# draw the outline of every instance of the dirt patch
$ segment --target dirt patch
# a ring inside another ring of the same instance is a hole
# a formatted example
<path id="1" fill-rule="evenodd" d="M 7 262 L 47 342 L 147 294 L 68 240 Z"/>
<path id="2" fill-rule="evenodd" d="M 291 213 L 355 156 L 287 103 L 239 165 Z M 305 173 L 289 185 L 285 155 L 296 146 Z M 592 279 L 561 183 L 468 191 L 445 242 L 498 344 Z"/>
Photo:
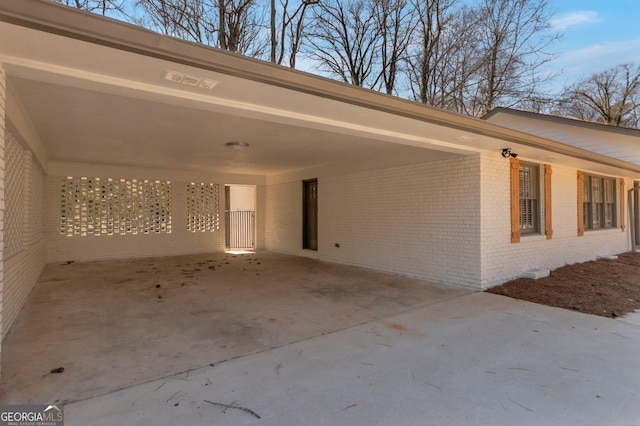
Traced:
<path id="1" fill-rule="evenodd" d="M 389 324 L 389 327 L 396 330 L 401 331 L 406 331 L 408 330 L 404 325 L 396 323 L 391 323 L 393 324 Z"/>
<path id="2" fill-rule="evenodd" d="M 604 259 L 564 266 L 553 271 L 549 277 L 536 280 L 525 278 L 517 279 L 487 290 L 490 293 L 498 294 L 533 302 L 606 317 L 618 317 L 634 311 L 640 308 L 640 253 L 630 253 L 619 254 L 617 260 Z"/>

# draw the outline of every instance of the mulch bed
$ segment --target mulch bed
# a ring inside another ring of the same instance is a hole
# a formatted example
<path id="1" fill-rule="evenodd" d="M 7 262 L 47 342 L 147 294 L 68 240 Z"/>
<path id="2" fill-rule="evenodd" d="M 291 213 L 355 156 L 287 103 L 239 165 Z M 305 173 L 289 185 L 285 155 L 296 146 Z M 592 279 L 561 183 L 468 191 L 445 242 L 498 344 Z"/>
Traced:
<path id="1" fill-rule="evenodd" d="M 487 290 L 487 292 L 533 302 L 601 316 L 615 318 L 640 309 L 640 253 L 629 253 L 619 254 L 617 260 L 603 259 L 588 262 L 569 265 L 554 270 L 549 277 L 536 280 L 525 278 L 517 279 Z"/>

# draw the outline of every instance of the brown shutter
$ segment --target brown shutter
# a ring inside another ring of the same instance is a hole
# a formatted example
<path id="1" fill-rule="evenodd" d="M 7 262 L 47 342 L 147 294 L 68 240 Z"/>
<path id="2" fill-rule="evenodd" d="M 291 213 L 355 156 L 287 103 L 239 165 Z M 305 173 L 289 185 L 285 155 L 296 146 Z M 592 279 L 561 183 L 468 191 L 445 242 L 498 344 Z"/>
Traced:
<path id="1" fill-rule="evenodd" d="M 515 158 L 510 158 L 510 180 L 511 190 L 510 194 L 511 200 L 511 242 L 516 243 L 520 242 L 520 199 L 519 176 L 519 161 Z"/>
<path id="2" fill-rule="evenodd" d="M 577 214 L 578 236 L 584 236 L 584 212 L 583 208 L 584 200 L 584 175 L 582 171 L 577 171 Z"/>
<path id="3" fill-rule="evenodd" d="M 620 183 L 620 213 L 621 229 L 623 233 L 625 230 L 626 225 L 625 218 L 625 180 L 621 178 Z"/>
<path id="4" fill-rule="evenodd" d="M 545 164 L 544 167 L 544 192 L 545 214 L 545 229 L 546 239 L 548 240 L 552 239 L 553 232 L 552 227 L 552 215 L 551 182 L 551 176 L 552 174 L 551 165 Z"/>

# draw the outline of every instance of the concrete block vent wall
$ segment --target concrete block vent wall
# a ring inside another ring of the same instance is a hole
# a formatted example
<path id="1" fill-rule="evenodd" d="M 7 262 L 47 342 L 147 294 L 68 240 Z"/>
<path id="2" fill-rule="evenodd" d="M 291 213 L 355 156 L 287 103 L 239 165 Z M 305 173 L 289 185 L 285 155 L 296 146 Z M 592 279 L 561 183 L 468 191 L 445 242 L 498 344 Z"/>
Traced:
<path id="1" fill-rule="evenodd" d="M 129 174 L 141 176 L 137 179 L 121 178 L 120 172 L 104 173 L 100 177 L 92 176 L 51 176 L 46 179 L 46 206 L 47 262 L 81 261 L 179 255 L 224 251 L 224 187 L 220 184 L 209 182 L 188 182 L 165 179 L 145 179 L 144 171 L 132 169 Z M 78 192 L 87 194 L 86 199 L 100 198 L 102 193 L 109 194 L 96 205 L 72 198 Z M 131 206 L 135 206 L 135 211 L 131 212 Z M 69 195 L 65 200 L 64 192 Z"/>

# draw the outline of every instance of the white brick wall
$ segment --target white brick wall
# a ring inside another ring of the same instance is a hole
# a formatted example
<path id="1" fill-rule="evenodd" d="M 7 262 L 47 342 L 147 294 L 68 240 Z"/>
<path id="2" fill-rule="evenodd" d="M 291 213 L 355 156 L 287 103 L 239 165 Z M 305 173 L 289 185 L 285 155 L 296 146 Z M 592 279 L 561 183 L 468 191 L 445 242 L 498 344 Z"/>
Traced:
<path id="1" fill-rule="evenodd" d="M 318 176 L 319 246 L 317 252 L 302 250 L 302 180 L 266 186 L 265 238 L 266 248 L 275 251 L 317 257 L 323 260 L 363 266 L 389 272 L 418 277 L 433 282 L 478 288 L 480 280 L 480 241 L 479 220 L 480 195 L 477 183 L 480 167 L 480 156 L 474 155 L 415 165 L 330 176 Z"/>
<path id="2" fill-rule="evenodd" d="M 266 212 L 265 203 L 265 185 L 257 185 L 256 188 L 256 250 L 262 250 L 266 249 L 265 238 L 265 210 Z"/>
<path id="3" fill-rule="evenodd" d="M 6 106 L 6 78 L 4 68 L 0 62 L 0 259 L 2 259 L 4 250 L 4 212 L 5 208 L 4 203 L 4 171 L 5 167 L 4 156 L 6 121 L 5 104 Z M 0 264 L 0 336 L 4 336 L 3 320 L 4 316 L 4 265 L 2 261 Z M 1 356 L 1 346 L 2 340 L 0 337 L 0 358 Z"/>
<path id="4" fill-rule="evenodd" d="M 176 255 L 224 251 L 224 243 L 224 188 L 220 186 L 220 230 L 212 232 L 191 232 L 187 230 L 187 182 L 171 181 L 172 205 L 171 233 L 146 234 L 66 236 L 60 233 L 60 188 L 62 177 L 47 177 L 46 190 L 46 219 L 47 249 L 47 262 L 74 261 Z M 121 176 L 92 176 L 90 177 L 117 178 Z M 146 179 L 145 175 L 139 179 Z"/>
<path id="5" fill-rule="evenodd" d="M 44 204 L 43 193 L 44 172 L 36 163 L 32 154 L 24 145 L 19 144 L 20 135 L 16 135 L 7 130 L 6 134 L 5 143 L 10 144 L 19 155 L 12 156 L 11 162 L 6 162 L 6 172 L 16 176 L 15 170 L 20 170 L 21 180 L 8 182 L 11 186 L 6 188 L 6 211 L 11 211 L 13 216 L 19 215 L 20 220 L 11 222 L 13 236 L 12 249 L 9 253 L 5 250 L 3 259 L 4 281 L 3 315 L 2 320 L 3 337 L 7 333 L 36 282 L 45 264 L 45 248 L 46 244 L 43 230 L 44 226 L 42 213 Z"/>
<path id="6" fill-rule="evenodd" d="M 5 133 L 5 181 L 6 185 L 5 194 L 6 205 L 4 227 L 4 259 L 9 258 L 20 252 L 23 248 L 25 244 L 25 229 L 29 229 L 26 222 L 29 197 L 24 195 L 29 189 L 30 158 L 25 155 L 26 150 L 22 148 L 16 137 L 11 131 L 7 130 Z"/>
<path id="7" fill-rule="evenodd" d="M 560 165 L 552 164 L 552 197 L 553 237 L 550 241 L 541 236 L 522 236 L 521 243 L 510 243 L 509 162 L 496 155 L 482 155 L 482 289 L 487 288 L 517 277 L 529 269 L 540 268 L 554 269 L 568 264 L 591 260 L 601 256 L 606 256 L 629 251 L 628 232 L 621 232 L 620 228 L 611 230 L 587 231 L 583 237 L 577 237 L 577 169 Z M 626 180 L 627 189 L 632 184 L 632 180 Z M 625 211 L 625 219 L 628 223 L 628 216 Z"/>
<path id="8" fill-rule="evenodd" d="M 291 254 L 304 255 L 316 257 L 315 253 L 302 250 L 302 180 L 292 182 L 266 186 L 264 190 L 264 201 L 265 205 L 264 212 L 264 242 L 267 250 Z"/>
<path id="9" fill-rule="evenodd" d="M 510 238 L 510 186 L 509 161 L 493 153 L 452 158 L 429 163 L 371 171 L 337 174 L 332 171 L 325 175 L 319 170 L 315 176 L 301 174 L 283 184 L 279 178 L 265 187 L 265 246 L 268 250 L 318 258 L 333 262 L 351 264 L 420 278 L 428 281 L 472 288 L 479 290 L 493 286 L 522 275 L 525 271 L 536 268 L 555 268 L 568 264 L 624 252 L 630 249 L 627 233 L 618 229 L 586 232 L 584 237 L 577 237 L 577 197 L 576 168 L 552 164 L 552 190 L 553 240 L 546 240 L 544 235 L 522 236 L 520 244 L 512 244 Z M 319 251 L 302 250 L 302 180 L 318 177 Z M 628 178 L 627 187 L 633 184 Z"/>
<path id="10" fill-rule="evenodd" d="M 5 289 L 3 325 L 4 334 L 6 335 L 26 300 L 30 292 L 33 288 L 45 265 L 45 241 L 42 237 L 40 240 L 26 247 L 19 253 L 4 262 L 4 271 Z"/>

